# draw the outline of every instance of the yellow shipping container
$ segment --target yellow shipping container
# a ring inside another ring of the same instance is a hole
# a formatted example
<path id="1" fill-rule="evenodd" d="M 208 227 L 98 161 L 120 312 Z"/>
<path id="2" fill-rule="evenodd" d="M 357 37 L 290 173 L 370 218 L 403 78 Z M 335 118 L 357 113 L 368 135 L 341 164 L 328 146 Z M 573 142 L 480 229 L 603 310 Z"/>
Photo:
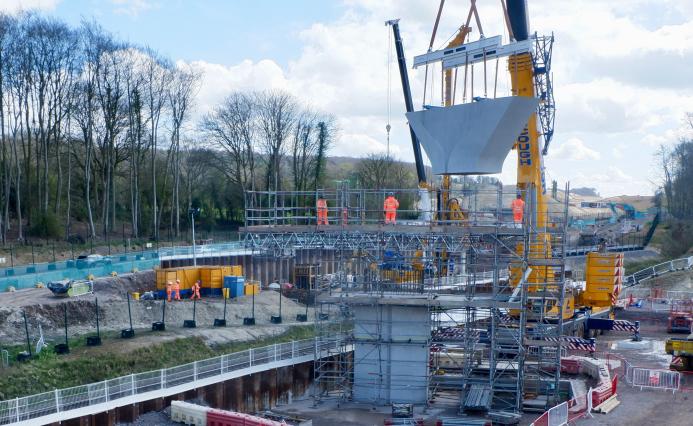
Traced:
<path id="1" fill-rule="evenodd" d="M 260 290 L 260 288 L 259 284 L 255 283 L 256 284 L 246 284 L 244 288 L 244 294 L 247 295 L 259 294 Z"/>
<path id="2" fill-rule="evenodd" d="M 156 270 L 156 284 L 158 290 L 165 290 L 167 281 L 175 282 L 177 278 L 180 282 L 181 291 L 190 289 L 195 282 L 199 279 L 199 267 L 180 267 L 178 268 L 168 268 L 164 269 L 158 268 Z"/>
<path id="3" fill-rule="evenodd" d="M 200 278 L 203 288 L 212 288 L 217 289 L 223 287 L 223 276 L 240 276 L 240 274 L 235 274 L 235 272 L 240 272 L 241 270 L 240 266 L 233 266 L 228 265 L 224 266 L 208 266 L 200 267 Z"/>

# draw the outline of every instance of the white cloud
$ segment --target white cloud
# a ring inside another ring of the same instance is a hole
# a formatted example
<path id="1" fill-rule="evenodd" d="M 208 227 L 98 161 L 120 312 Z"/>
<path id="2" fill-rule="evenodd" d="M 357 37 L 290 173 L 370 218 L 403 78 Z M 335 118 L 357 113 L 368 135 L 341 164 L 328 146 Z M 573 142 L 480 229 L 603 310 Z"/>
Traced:
<path id="1" fill-rule="evenodd" d="M 127 15 L 134 17 L 138 16 L 142 13 L 160 6 L 156 3 L 149 0 L 111 0 L 111 2 L 114 6 L 113 12 L 116 14 Z"/>
<path id="2" fill-rule="evenodd" d="M 571 138 L 562 143 L 557 143 L 552 149 L 549 155 L 550 158 L 555 159 L 578 160 L 597 160 L 601 158 L 600 152 L 587 147 L 583 141 L 577 138 Z"/>
<path id="3" fill-rule="evenodd" d="M 562 183 L 571 181 L 572 186 L 596 186 L 604 195 L 652 193 L 649 179 L 654 151 L 660 143 L 674 143 L 686 131 L 681 122 L 684 112 L 693 110 L 693 81 L 684 74 L 693 52 L 693 3 L 674 0 L 588 0 L 568 2 L 538 0 L 530 2 L 531 30 L 541 33 L 555 32 L 553 71 L 557 107 L 556 136 L 546 159 L 547 174 Z M 190 63 L 205 74 L 198 101 L 200 111 L 208 110 L 232 90 L 278 88 L 287 90 L 314 107 L 337 116 L 342 137 L 332 150 L 335 155 L 363 156 L 369 153 L 385 151 L 388 96 L 387 58 L 390 28 L 383 26 L 385 20 L 399 16 L 415 106 L 419 107 L 423 97 L 423 69 L 411 70 L 411 57 L 426 51 L 437 8 L 430 0 L 344 0 L 344 14 L 332 22 L 316 22 L 298 32 L 302 47 L 283 68 L 270 59 L 227 66 L 198 61 Z M 411 144 L 406 124 L 397 64 L 394 60 L 391 64 L 391 151 L 404 160 L 412 160 Z M 468 9 L 468 2 L 447 2 L 434 47 L 439 48 L 459 26 Z M 497 2 L 478 2 L 486 36 L 506 33 Z M 509 154 L 501 175 L 505 183 L 513 184 L 516 178 L 515 154 Z M 655 64 L 665 59 L 666 66 L 654 72 L 637 62 L 642 59 Z M 506 73 L 500 73 L 498 95 L 506 95 L 509 79 Z M 427 92 L 427 103 L 440 103 L 440 88 Z M 429 83 L 439 87 L 440 68 L 429 73 Z M 475 91 L 484 86 L 478 77 Z M 471 39 L 479 36 L 475 27 Z M 590 15 L 589 20 L 575 18 Z"/>
<path id="4" fill-rule="evenodd" d="M 0 12 L 16 13 L 20 11 L 26 11 L 34 9 L 45 10 L 54 10 L 57 5 L 62 0 L 0 0 Z"/>
<path id="5" fill-rule="evenodd" d="M 282 68 L 271 60 L 263 60 L 256 62 L 245 60 L 238 65 L 228 66 L 201 61 L 194 61 L 189 64 L 194 71 L 202 73 L 202 83 L 198 94 L 196 107 L 199 114 L 205 113 L 221 102 L 230 93 L 237 90 L 246 91 L 272 89 L 285 89 L 289 86 Z"/>

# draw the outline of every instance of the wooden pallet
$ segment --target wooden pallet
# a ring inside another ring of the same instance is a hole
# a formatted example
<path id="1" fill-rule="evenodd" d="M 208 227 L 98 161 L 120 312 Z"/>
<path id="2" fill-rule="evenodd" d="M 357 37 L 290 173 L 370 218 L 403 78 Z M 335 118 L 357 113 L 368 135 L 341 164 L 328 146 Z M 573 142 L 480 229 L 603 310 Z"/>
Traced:
<path id="1" fill-rule="evenodd" d="M 596 407 L 593 408 L 593 412 L 604 414 L 607 414 L 613 410 L 617 406 L 621 403 L 617 398 L 617 394 L 614 394 L 609 398 Z"/>

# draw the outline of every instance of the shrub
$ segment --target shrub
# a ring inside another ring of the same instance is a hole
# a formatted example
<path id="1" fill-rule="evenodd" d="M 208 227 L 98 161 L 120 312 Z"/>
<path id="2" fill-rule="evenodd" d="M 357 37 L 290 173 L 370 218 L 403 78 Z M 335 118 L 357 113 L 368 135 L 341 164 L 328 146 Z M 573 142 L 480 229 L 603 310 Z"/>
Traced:
<path id="1" fill-rule="evenodd" d="M 661 253 L 667 258 L 677 258 L 687 253 L 693 246 L 693 223 L 686 221 L 672 221 L 669 227 L 665 227 L 666 231 L 662 238 L 661 245 Z"/>
<path id="2" fill-rule="evenodd" d="M 62 230 L 57 218 L 52 212 L 48 211 L 49 212 L 42 212 L 35 214 L 32 220 L 32 225 L 29 231 L 30 235 L 34 237 L 49 238 L 58 238 L 62 236 Z"/>

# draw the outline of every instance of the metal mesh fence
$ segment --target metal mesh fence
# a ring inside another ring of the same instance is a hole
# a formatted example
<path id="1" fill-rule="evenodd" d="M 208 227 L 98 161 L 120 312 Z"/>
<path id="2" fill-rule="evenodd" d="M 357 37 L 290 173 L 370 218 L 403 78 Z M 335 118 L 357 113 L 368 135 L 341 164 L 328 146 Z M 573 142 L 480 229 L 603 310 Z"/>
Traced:
<path id="1" fill-rule="evenodd" d="M 11 286 L 17 289 L 32 288 L 39 282 L 46 283 L 50 281 L 69 279 L 74 280 L 85 279 L 90 276 L 101 277 L 110 275 L 114 272 L 118 274 L 128 273 L 138 270 L 147 270 L 159 265 L 161 260 L 180 258 L 189 258 L 194 254 L 199 257 L 211 256 L 234 253 L 244 249 L 242 242 L 227 242 L 229 243 L 208 244 L 192 246 L 164 247 L 155 250 L 103 256 L 97 259 L 81 259 L 16 266 L 8 268 L 0 268 L 0 291 L 5 291 Z"/>

